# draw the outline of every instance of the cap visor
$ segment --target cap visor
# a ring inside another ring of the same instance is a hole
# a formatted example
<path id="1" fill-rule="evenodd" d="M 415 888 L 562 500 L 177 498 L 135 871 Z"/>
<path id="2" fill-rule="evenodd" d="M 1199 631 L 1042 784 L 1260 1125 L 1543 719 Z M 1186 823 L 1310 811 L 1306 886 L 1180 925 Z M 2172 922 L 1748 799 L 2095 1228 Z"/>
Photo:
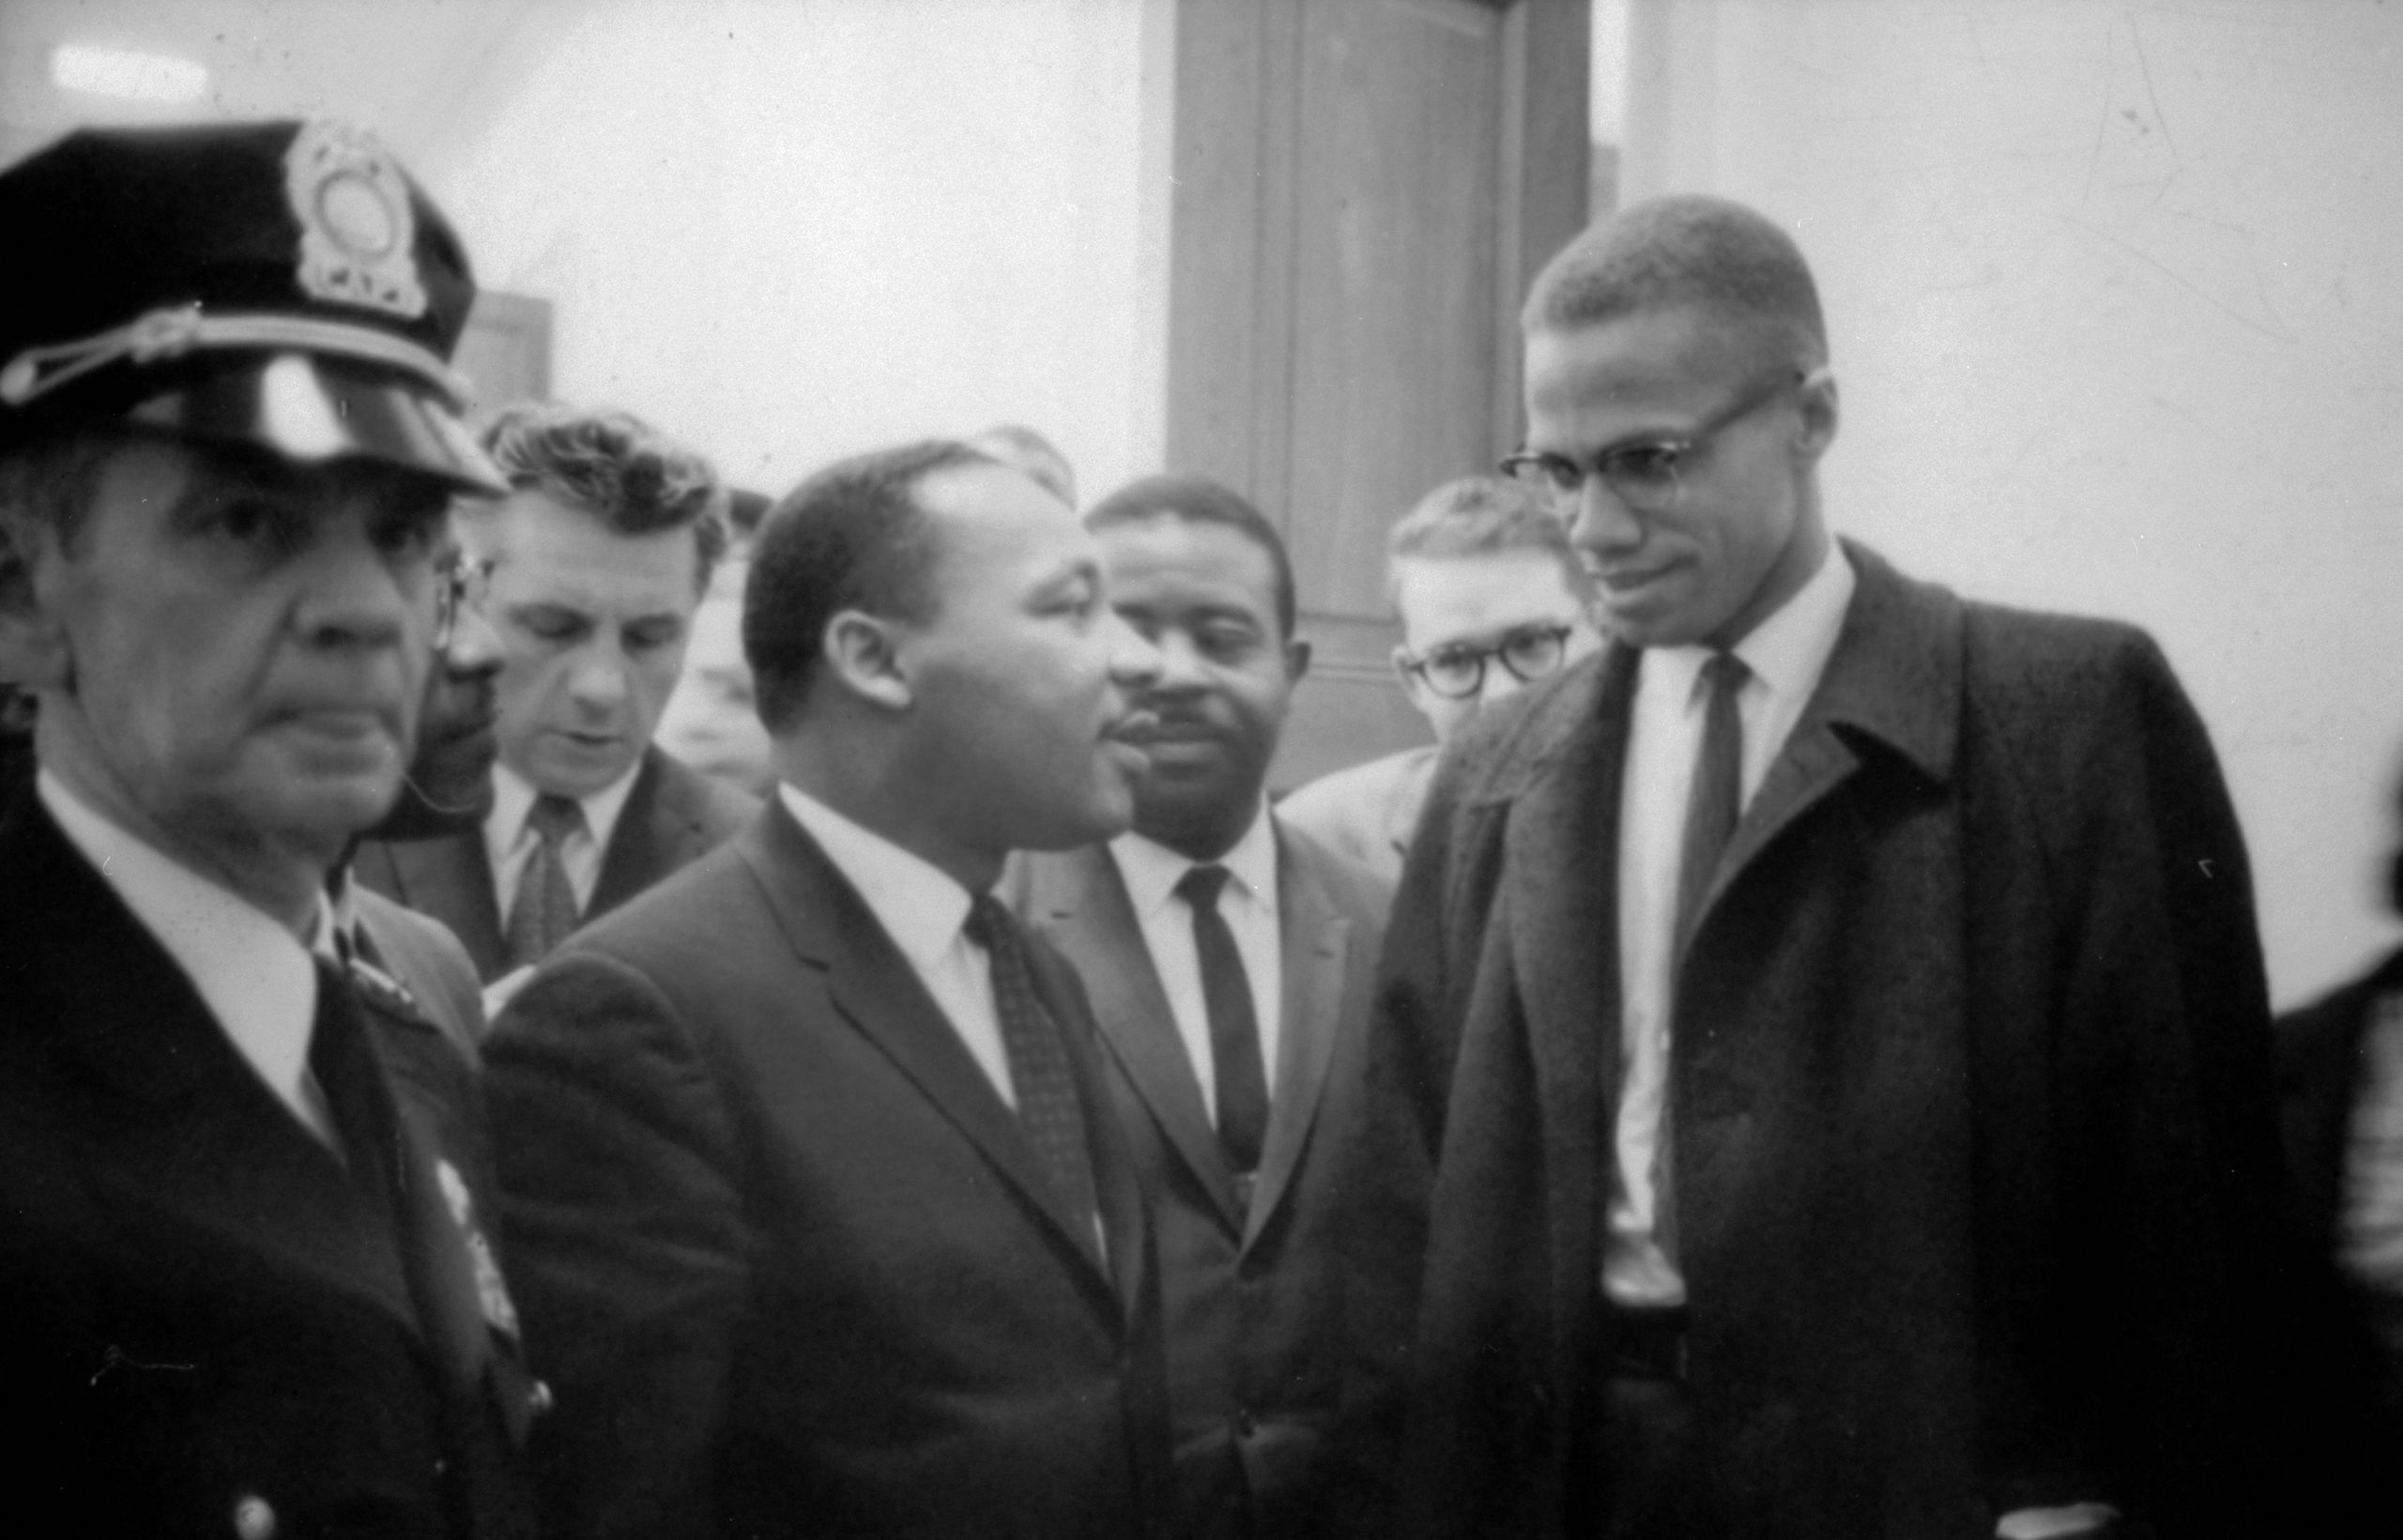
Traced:
<path id="1" fill-rule="evenodd" d="M 509 487 L 440 391 L 401 372 L 304 353 L 264 354 L 186 376 L 167 390 L 145 397 L 125 414 L 129 420 L 197 440 L 253 443 L 303 464 L 347 458 L 375 462 L 437 478 L 470 495 L 505 496 Z"/>

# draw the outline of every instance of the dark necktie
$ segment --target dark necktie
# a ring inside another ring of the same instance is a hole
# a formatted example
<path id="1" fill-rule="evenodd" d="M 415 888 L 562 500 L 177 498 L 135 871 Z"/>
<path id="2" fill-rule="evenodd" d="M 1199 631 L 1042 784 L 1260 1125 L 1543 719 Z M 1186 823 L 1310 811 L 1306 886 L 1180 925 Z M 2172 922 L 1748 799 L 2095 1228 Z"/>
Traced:
<path id="1" fill-rule="evenodd" d="M 573 799 L 547 793 L 538 797 L 528 816 L 527 826 L 537 835 L 537 845 L 521 872 L 507 925 L 507 939 L 512 965 L 524 966 L 540 962 L 574 929 L 578 922 L 577 904 L 562 859 L 563 842 L 585 826 L 581 805 Z"/>
<path id="2" fill-rule="evenodd" d="M 1702 672 L 1709 691 L 1703 739 L 1691 785 L 1680 862 L 1673 955 L 1681 961 L 1696 920 L 1738 819 L 1741 800 L 1742 731 L 1737 697 L 1750 671 L 1733 653 L 1715 651 Z"/>
<path id="3" fill-rule="evenodd" d="M 482 1316 L 464 1240 L 448 1215 L 437 1175 L 414 1153 L 370 1034 L 364 1006 L 345 971 L 323 957 L 315 959 L 318 990 L 308 1059 L 343 1148 L 352 1187 L 392 1243 L 426 1339 L 456 1384 L 471 1383 L 486 1350 Z"/>
<path id="4" fill-rule="evenodd" d="M 1232 1171 L 1240 1179 L 1257 1170 L 1269 1114 L 1269 1100 L 1255 1005 L 1247 975 L 1231 929 L 1216 905 L 1231 874 L 1221 865 L 1190 867 L 1174 890 L 1189 907 L 1212 1045 L 1219 1145 Z"/>
<path id="5" fill-rule="evenodd" d="M 1016 921 L 1000 902 L 987 893 L 974 897 L 963 929 L 968 939 L 987 953 L 996 1008 L 1016 1095 L 1018 1120 L 1047 1183 L 1079 1243 L 1097 1243 L 1097 1203 L 1085 1118 L 1065 1044 L 1059 1027 L 1039 999 Z"/>

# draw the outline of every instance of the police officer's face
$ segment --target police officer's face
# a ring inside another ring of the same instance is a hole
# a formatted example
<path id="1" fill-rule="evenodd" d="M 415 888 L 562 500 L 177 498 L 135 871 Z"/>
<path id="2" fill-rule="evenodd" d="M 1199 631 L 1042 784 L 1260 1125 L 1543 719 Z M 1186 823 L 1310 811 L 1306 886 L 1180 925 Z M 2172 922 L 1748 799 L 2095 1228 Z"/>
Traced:
<path id="1" fill-rule="evenodd" d="M 681 670 L 695 610 L 699 601 L 697 541 L 690 526 L 626 536 L 613 531 L 595 514 L 559 502 L 539 490 L 518 490 L 495 512 L 465 521 L 469 550 L 492 562 L 487 612 L 508 652 L 499 681 L 501 760 L 539 790 L 579 799 L 605 789 L 632 769 L 651 737 Z"/>
<path id="2" fill-rule="evenodd" d="M 27 533 L 32 607 L 54 643 L 44 695 L 44 762 L 107 813 L 155 842 L 189 851 L 291 849 L 322 865 L 391 803 L 406 764 L 430 655 L 436 596 L 433 559 L 447 496 L 427 479 L 368 466 L 298 471 L 281 459 L 135 437 L 108 451 L 81 526 L 63 543 L 48 530 Z"/>
<path id="3" fill-rule="evenodd" d="M 1835 432 L 1835 395 L 1823 372 L 1795 390 L 1763 389 L 1792 366 L 1761 358 L 1738 330 L 1696 309 L 1680 307 L 1643 312 L 1567 331 L 1538 330 L 1526 343 L 1527 447 L 1588 467 L 1604 455 L 1659 443 L 1695 442 L 1677 468 L 1680 490 L 1673 506 L 1650 512 L 1628 507 L 1601 476 L 1589 474 L 1574 501 L 1563 507 L 1573 542 L 1595 579 L 1608 630 L 1635 646 L 1733 645 L 1793 594 L 1813 572 L 1825 541 L 1810 490 L 1810 472 Z M 1730 419 L 1724 413 L 1749 397 L 1753 404 Z"/>

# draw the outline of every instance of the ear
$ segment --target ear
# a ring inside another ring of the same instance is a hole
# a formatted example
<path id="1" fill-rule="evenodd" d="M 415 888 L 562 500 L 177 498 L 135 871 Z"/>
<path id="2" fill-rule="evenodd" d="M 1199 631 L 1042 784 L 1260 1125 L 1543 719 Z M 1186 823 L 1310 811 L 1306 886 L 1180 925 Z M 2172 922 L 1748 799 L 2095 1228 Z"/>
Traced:
<path id="1" fill-rule="evenodd" d="M 17 513 L 0 511 L 0 679 L 33 689 L 65 689 L 72 680 L 71 658 L 65 631 L 43 598 L 38 577 L 43 564 L 59 559 L 54 536 L 39 522 Z"/>
<path id="2" fill-rule="evenodd" d="M 1798 418 L 1800 427 L 1796 442 L 1797 457 L 1813 464 L 1827 450 L 1836 435 L 1841 416 L 1837 383 L 1827 366 L 1822 365 L 1811 371 L 1797 389 Z"/>
<path id="3" fill-rule="evenodd" d="M 1288 684 L 1298 683 L 1307 675 L 1312 657 L 1311 644 L 1307 639 L 1293 638 L 1284 644 L 1284 662 Z"/>
<path id="4" fill-rule="evenodd" d="M 830 618 L 820 644 L 826 670 L 854 694 L 892 710 L 907 709 L 912 699 L 909 666 L 901 655 L 900 639 L 892 621 L 847 608 Z"/>
<path id="5" fill-rule="evenodd" d="M 1412 705 L 1423 714 L 1428 712 L 1427 698 L 1423 679 L 1406 665 L 1410 654 L 1406 648 L 1398 645 L 1391 650 L 1390 657 L 1397 679 Z"/>

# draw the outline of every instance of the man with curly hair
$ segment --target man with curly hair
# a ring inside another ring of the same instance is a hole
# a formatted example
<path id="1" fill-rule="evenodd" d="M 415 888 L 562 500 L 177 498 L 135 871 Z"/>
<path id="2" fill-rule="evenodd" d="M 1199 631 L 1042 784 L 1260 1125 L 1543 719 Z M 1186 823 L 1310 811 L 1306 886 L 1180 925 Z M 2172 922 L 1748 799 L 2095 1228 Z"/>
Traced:
<path id="1" fill-rule="evenodd" d="M 480 825 L 447 839 L 378 845 L 362 850 L 356 871 L 365 885 L 443 921 L 462 938 L 487 983 L 531 966 L 581 922 L 619 905 L 727 839 L 756 809 L 755 802 L 685 767 L 651 744 L 654 731 L 681 670 L 694 615 L 727 541 L 723 491 L 713 469 L 699 456 L 625 412 L 524 403 L 502 410 L 486 427 L 482 442 L 512 485 L 509 498 L 459 520 L 471 575 L 468 600 L 489 618 L 505 645 L 494 727 L 498 748 L 492 805 Z"/>

